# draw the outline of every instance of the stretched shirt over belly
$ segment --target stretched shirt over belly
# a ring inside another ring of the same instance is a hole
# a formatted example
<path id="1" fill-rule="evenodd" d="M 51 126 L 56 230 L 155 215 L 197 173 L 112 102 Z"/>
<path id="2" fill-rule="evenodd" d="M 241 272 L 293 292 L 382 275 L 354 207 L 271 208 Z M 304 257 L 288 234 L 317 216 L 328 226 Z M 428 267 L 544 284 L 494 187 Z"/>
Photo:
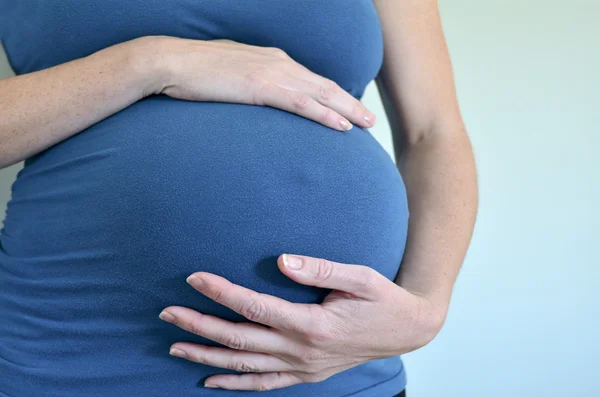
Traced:
<path id="1" fill-rule="evenodd" d="M 156 95 L 140 101 L 28 160 L 14 184 L 0 243 L 0 396 L 145 396 L 237 396 L 241 393 L 202 388 L 202 380 L 211 374 L 231 372 L 168 356 L 169 345 L 180 340 L 217 345 L 161 321 L 157 316 L 166 305 L 183 305 L 233 321 L 244 321 L 240 316 L 200 295 L 185 283 L 185 278 L 194 271 L 211 271 L 243 286 L 296 302 L 319 302 L 329 291 L 294 283 L 279 272 L 274 260 L 285 251 L 370 266 L 392 280 L 397 274 L 405 246 L 408 215 L 404 184 L 390 157 L 367 130 L 356 127 L 344 134 L 279 109 L 238 104 L 186 102 Z M 350 19 L 359 9 L 371 24 L 358 23 L 365 32 L 354 36 L 375 38 L 372 11 L 363 0 L 350 8 L 340 1 L 328 2 L 310 22 L 300 2 L 224 2 L 171 0 L 175 15 L 204 11 L 200 30 L 189 32 L 190 24 L 162 26 L 155 14 L 164 6 L 151 0 L 135 14 L 132 2 L 108 2 L 120 12 L 107 8 L 99 14 L 88 2 L 0 1 L 0 6 L 20 16 L 25 2 L 31 8 L 30 21 L 18 26 L 0 18 L 9 56 L 17 73 L 26 73 L 76 58 L 83 51 L 141 34 L 169 34 L 202 39 L 207 34 L 266 45 L 278 44 L 309 65 L 329 41 L 313 51 L 291 40 L 289 28 L 275 17 L 283 12 L 282 4 L 304 18 L 292 17 L 291 26 L 311 26 L 316 35 L 333 34 L 341 45 L 336 19 Z M 271 396 L 390 396 L 405 388 L 403 365 L 398 357 L 366 363 L 316 384 L 303 384 L 265 393 Z M 34 34 L 38 25 L 46 26 L 49 37 L 82 22 L 80 17 L 61 29 L 50 27 L 64 22 L 52 14 L 61 10 L 91 21 L 81 35 L 90 39 L 72 47 L 57 45 L 56 54 L 36 55 L 20 46 L 18 37 L 38 37 L 33 43 L 45 42 Z M 362 69 L 351 51 L 348 60 L 313 65 L 359 98 L 374 68 L 370 62 Z M 156 24 L 118 23 L 124 12 L 130 17 L 142 13 Z M 274 43 L 259 34 L 258 26 L 269 27 L 276 36 Z M 241 29 L 240 7 L 250 13 L 247 22 L 255 28 Z M 101 31 L 90 29 L 105 18 L 115 27 Z M 272 4 L 257 15 L 249 3 Z M 323 12 L 334 21 L 324 28 Z M 154 31 L 144 32 L 147 26 L 158 26 Z M 9 35 L 5 26 L 14 26 Z"/>

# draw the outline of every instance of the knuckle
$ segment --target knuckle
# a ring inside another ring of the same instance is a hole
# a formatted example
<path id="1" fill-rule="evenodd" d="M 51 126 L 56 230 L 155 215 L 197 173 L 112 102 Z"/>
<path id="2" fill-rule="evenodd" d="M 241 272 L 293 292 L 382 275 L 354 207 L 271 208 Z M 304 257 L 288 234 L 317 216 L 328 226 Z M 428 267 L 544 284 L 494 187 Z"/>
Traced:
<path id="1" fill-rule="evenodd" d="M 256 390 L 259 391 L 268 391 L 274 389 L 274 386 L 267 383 L 261 382 L 256 386 Z"/>
<path id="2" fill-rule="evenodd" d="M 335 113 L 332 109 L 328 108 L 326 108 L 322 116 L 322 121 L 325 125 L 328 121 L 336 119 L 335 118 Z"/>
<path id="3" fill-rule="evenodd" d="M 339 91 L 340 87 L 334 81 L 330 80 L 326 80 L 323 84 L 319 85 L 318 90 L 318 98 L 322 101 L 326 102 L 333 98 Z"/>
<path id="4" fill-rule="evenodd" d="M 306 332 L 306 335 L 310 343 L 314 345 L 321 345 L 327 343 L 333 339 L 330 331 L 322 326 L 316 326 Z"/>
<path id="5" fill-rule="evenodd" d="M 276 316 L 281 325 L 282 329 L 297 330 L 303 331 L 304 326 L 298 323 L 298 320 L 294 313 L 290 313 L 286 311 L 282 310 L 277 310 L 276 313 L 270 313 L 269 316 Z"/>
<path id="6" fill-rule="evenodd" d="M 273 56 L 284 59 L 289 59 L 289 55 L 283 50 L 279 48 L 275 47 L 269 47 L 268 50 L 272 56 Z"/>
<path id="7" fill-rule="evenodd" d="M 240 314 L 250 320 L 255 322 L 263 320 L 267 317 L 267 309 L 266 305 L 262 302 L 255 299 L 244 301 L 240 309 Z"/>
<path id="8" fill-rule="evenodd" d="M 380 279 L 379 274 L 371 268 L 366 266 L 360 265 L 360 270 L 358 273 L 358 281 L 359 285 L 366 289 L 373 289 L 377 284 Z"/>
<path id="9" fill-rule="evenodd" d="M 218 289 L 214 291 L 214 295 L 213 300 L 218 303 L 223 303 L 225 299 L 225 294 L 223 290 L 222 289 Z"/>
<path id="10" fill-rule="evenodd" d="M 333 271 L 333 263 L 327 260 L 323 259 L 316 259 L 314 266 L 315 278 L 318 280 L 326 280 L 332 275 Z"/>
<path id="11" fill-rule="evenodd" d="M 238 350 L 247 350 L 248 348 L 248 342 L 246 338 L 238 334 L 228 334 L 230 335 L 225 335 L 223 338 L 223 344 L 233 349 Z"/>
<path id="12" fill-rule="evenodd" d="M 354 101 L 353 110 L 353 114 L 357 116 L 358 117 L 362 116 L 366 111 L 366 109 L 362 102 L 356 100 Z"/>
<path id="13" fill-rule="evenodd" d="M 245 74 L 244 76 L 244 80 L 247 86 L 260 87 L 265 84 L 265 80 L 263 76 L 263 72 L 264 70 L 260 68 L 255 68 Z"/>
<path id="14" fill-rule="evenodd" d="M 300 93 L 302 94 L 293 94 L 293 103 L 294 107 L 300 110 L 304 110 L 310 106 L 313 100 L 309 95 L 305 93 Z"/>
<path id="15" fill-rule="evenodd" d="M 195 352 L 192 352 L 188 354 L 191 360 L 192 361 L 200 364 L 209 365 L 207 358 Z"/>
<path id="16" fill-rule="evenodd" d="M 254 365 L 239 361 L 234 361 L 227 367 L 230 369 L 240 372 L 258 372 L 258 367 L 257 369 Z"/>
<path id="17" fill-rule="evenodd" d="M 202 326 L 200 321 L 199 320 L 195 320 L 191 322 L 190 321 L 189 329 L 192 334 L 201 335 L 202 333 Z"/>
<path id="18" fill-rule="evenodd" d="M 311 370 L 318 370 L 314 365 L 325 357 L 323 351 L 317 348 L 307 347 L 303 347 L 296 355 L 298 360 L 306 369 L 309 373 Z"/>

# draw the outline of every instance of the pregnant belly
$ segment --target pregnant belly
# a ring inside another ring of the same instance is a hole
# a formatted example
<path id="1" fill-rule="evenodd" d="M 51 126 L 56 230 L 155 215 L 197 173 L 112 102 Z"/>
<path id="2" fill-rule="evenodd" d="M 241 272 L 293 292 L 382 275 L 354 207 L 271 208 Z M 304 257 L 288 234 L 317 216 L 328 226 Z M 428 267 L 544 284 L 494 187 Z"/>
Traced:
<path id="1" fill-rule="evenodd" d="M 15 377 L 38 380 L 43 387 L 57 388 L 67 397 L 69 385 L 83 393 L 87 384 L 93 391 L 115 379 L 146 384 L 169 371 L 169 381 L 177 382 L 179 393 L 216 369 L 167 356 L 169 345 L 184 340 L 216 345 L 157 319 L 162 307 L 179 304 L 234 321 L 242 320 L 237 314 L 208 300 L 185 283 L 186 276 L 195 271 L 213 272 L 243 286 L 297 302 L 319 302 L 328 291 L 296 284 L 279 273 L 275 262 L 278 255 L 288 252 L 371 266 L 391 279 L 396 275 L 405 245 L 408 217 L 404 185 L 390 157 L 366 130 L 356 127 L 344 134 L 295 115 L 272 108 L 233 104 L 185 102 L 162 97 L 147 98 L 40 154 L 29 162 L 16 179 L 1 238 L 0 269 L 3 287 L 0 293 L 0 319 L 9 326 L 1 328 L 3 369 Z M 30 389 L 14 389 L 0 380 L 0 386 L 16 392 Z M 115 384 L 109 390 L 121 390 Z"/>

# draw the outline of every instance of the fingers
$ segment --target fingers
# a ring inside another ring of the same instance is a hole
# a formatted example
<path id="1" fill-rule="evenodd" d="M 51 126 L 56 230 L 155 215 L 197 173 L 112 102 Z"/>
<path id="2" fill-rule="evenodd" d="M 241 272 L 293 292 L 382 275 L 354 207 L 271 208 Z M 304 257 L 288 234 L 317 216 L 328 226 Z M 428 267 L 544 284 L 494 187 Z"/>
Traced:
<path id="1" fill-rule="evenodd" d="M 351 129 L 353 124 L 366 128 L 373 127 L 377 118 L 358 100 L 332 80 L 319 75 L 293 60 L 284 52 L 276 48 L 265 48 L 269 57 L 277 60 L 272 68 L 259 69 L 258 73 L 249 73 L 247 77 L 252 94 L 252 103 L 257 105 L 274 107 L 294 113 L 337 130 L 344 131 Z"/>
<path id="2" fill-rule="evenodd" d="M 179 342 L 172 345 L 170 354 L 194 362 L 221 368 L 229 369 L 242 372 L 262 372 L 289 371 L 293 370 L 293 366 L 272 355 L 268 354 L 244 351 L 240 351 L 223 348 L 206 346 L 187 342 Z"/>
<path id="3" fill-rule="evenodd" d="M 352 128 L 352 124 L 344 117 L 332 109 L 322 105 L 314 99 L 309 94 L 302 92 L 291 91 L 273 84 L 266 83 L 255 95 L 254 103 L 258 105 L 264 105 L 274 107 L 294 113 L 329 127 L 341 131 L 346 131 Z"/>
<path id="4" fill-rule="evenodd" d="M 232 283 L 222 277 L 210 273 L 198 272 L 187 278 L 188 283 L 198 291 L 216 302 L 229 308 L 253 322 L 264 324 L 275 328 L 296 331 L 302 331 L 309 328 L 313 322 L 316 309 L 313 305 L 293 303 L 271 295 L 259 293 Z"/>
<path id="5" fill-rule="evenodd" d="M 333 81 L 329 79 L 319 76 L 307 70 L 308 75 L 303 75 L 303 79 L 287 79 L 284 87 L 297 92 L 305 92 L 322 105 L 334 111 L 342 117 L 354 124 L 364 128 L 368 128 L 373 126 L 375 122 L 375 115 L 366 108 L 362 102 L 355 98 Z M 304 80 L 306 77 L 308 81 Z"/>
<path id="6" fill-rule="evenodd" d="M 325 106 L 330 108 L 346 118 L 352 123 L 361 127 L 368 128 L 373 126 L 375 122 L 375 115 L 371 112 L 357 99 L 352 96 L 333 81 L 328 79 L 323 79 L 322 83 L 312 85 L 309 89 L 313 98 Z"/>
<path id="7" fill-rule="evenodd" d="M 160 316 L 160 318 L 194 334 L 201 336 L 226 346 L 232 349 L 257 352 L 274 353 L 282 353 L 287 351 L 289 346 L 289 341 L 278 333 L 265 327 L 256 324 L 246 323 L 235 323 L 224 320 L 214 316 L 202 314 L 194 310 L 188 308 L 177 306 L 171 306 L 164 309 Z"/>
<path id="8" fill-rule="evenodd" d="M 279 257 L 277 262 L 281 271 L 289 277 L 298 283 L 348 292 L 360 297 L 367 299 L 376 299 L 382 289 L 383 283 L 390 281 L 376 271 L 366 266 L 349 264 L 342 264 L 323 259 L 297 255 L 284 254 Z"/>
<path id="9" fill-rule="evenodd" d="M 268 373 L 257 373 L 238 375 L 216 375 L 208 378 L 205 382 L 205 387 L 217 387 L 232 390 L 249 390 L 264 391 L 287 387 L 297 384 L 302 383 L 301 379 L 295 375 L 289 372 L 270 372 Z"/>

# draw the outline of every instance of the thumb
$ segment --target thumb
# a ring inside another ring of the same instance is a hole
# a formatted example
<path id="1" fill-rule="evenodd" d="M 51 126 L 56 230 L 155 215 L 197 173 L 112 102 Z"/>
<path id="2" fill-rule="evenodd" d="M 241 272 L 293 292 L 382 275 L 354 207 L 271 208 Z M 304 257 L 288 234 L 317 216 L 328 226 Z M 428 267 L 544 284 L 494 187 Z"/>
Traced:
<path id="1" fill-rule="evenodd" d="M 347 292 L 360 297 L 370 299 L 376 297 L 381 287 L 382 280 L 388 280 L 376 271 L 366 266 L 350 264 L 342 264 L 324 259 L 305 256 L 284 254 L 279 257 L 277 262 L 280 269 L 286 276 L 299 283 L 323 288 L 327 288 Z"/>

